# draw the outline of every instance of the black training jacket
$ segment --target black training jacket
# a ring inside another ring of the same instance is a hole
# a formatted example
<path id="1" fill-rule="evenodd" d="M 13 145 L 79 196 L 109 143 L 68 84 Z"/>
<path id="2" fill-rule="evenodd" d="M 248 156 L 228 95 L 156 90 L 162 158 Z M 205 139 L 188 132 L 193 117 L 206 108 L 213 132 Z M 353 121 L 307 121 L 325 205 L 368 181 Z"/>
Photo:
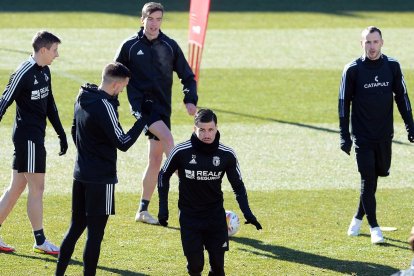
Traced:
<path id="1" fill-rule="evenodd" d="M 404 78 L 398 61 L 392 58 L 383 55 L 377 60 L 372 60 L 362 57 L 346 65 L 343 72 L 339 92 L 339 102 L 338 106 L 340 125 L 340 132 L 342 137 L 349 137 L 349 117 L 351 117 L 352 133 L 355 138 L 370 141 L 381 141 L 393 138 L 393 99 L 395 99 L 397 106 L 406 126 L 413 126 L 413 119 L 411 111 L 411 107 Z M 350 112 L 351 107 L 352 102 L 352 112 Z"/>
<path id="2" fill-rule="evenodd" d="M 233 149 L 219 143 L 219 131 L 217 135 L 213 144 L 207 144 L 200 141 L 194 133 L 190 140 L 179 144 L 174 147 L 162 168 L 159 174 L 158 180 L 159 204 L 159 219 L 168 219 L 168 198 L 170 176 L 176 171 L 178 172 L 179 182 L 179 197 L 178 206 L 181 212 L 190 216 L 203 217 L 207 217 L 215 210 L 223 209 L 223 194 L 221 189 L 222 179 L 226 174 L 234 192 L 240 208 L 246 219 L 255 219 L 249 207 L 247 194 L 236 155 Z"/>
<path id="3" fill-rule="evenodd" d="M 124 151 L 128 150 L 138 138 L 146 123 L 143 119 L 136 121 L 132 128 L 125 134 L 118 119 L 118 113 L 117 109 L 119 105 L 118 97 L 113 97 L 101 90 L 94 84 L 84 84 L 80 89 L 74 108 L 74 118 L 71 133 L 77 148 L 77 153 L 74 171 L 74 179 L 86 183 L 113 184 L 118 182 L 116 169 L 117 155 L 117 149 Z"/>
<path id="4" fill-rule="evenodd" d="M 184 103 L 192 103 L 196 105 L 198 98 L 195 77 L 178 44 L 172 39 L 161 32 L 157 38 L 151 41 L 147 39 L 143 32 L 143 27 L 137 34 L 127 39 L 120 47 L 116 55 L 115 60 L 125 65 L 131 71 L 132 76 L 127 87 L 128 98 L 133 114 L 137 117 L 137 111 L 139 114 L 144 95 L 154 100 L 153 110 L 157 113 L 170 117 L 171 113 L 171 104 L 173 77 L 173 71 L 175 71 L 183 84 Z"/>
<path id="5" fill-rule="evenodd" d="M 7 109 L 15 100 L 16 104 L 16 114 L 13 132 L 13 142 L 18 143 L 30 140 L 36 143 L 44 143 L 46 124 L 46 118 L 48 118 L 58 135 L 65 135 L 58 113 L 52 92 L 50 68 L 47 66 L 39 66 L 31 55 L 28 60 L 22 63 L 11 76 L 9 81 L 0 99 L 0 122 Z"/>

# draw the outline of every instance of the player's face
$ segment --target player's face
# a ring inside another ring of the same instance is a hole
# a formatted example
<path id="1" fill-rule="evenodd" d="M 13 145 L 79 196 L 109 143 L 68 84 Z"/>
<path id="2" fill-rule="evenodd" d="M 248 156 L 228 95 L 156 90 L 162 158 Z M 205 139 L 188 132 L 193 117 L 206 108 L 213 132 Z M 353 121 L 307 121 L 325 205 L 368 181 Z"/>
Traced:
<path id="1" fill-rule="evenodd" d="M 54 59 L 59 56 L 58 49 L 58 43 L 53 43 L 49 50 L 45 47 L 39 50 L 42 51 L 43 61 L 44 65 L 51 65 Z"/>
<path id="2" fill-rule="evenodd" d="M 163 15 L 162 11 L 155 11 L 149 15 L 145 18 L 141 17 L 141 21 L 143 25 L 144 29 L 144 33 L 146 37 L 150 40 L 157 38 L 159 34 L 162 21 L 163 17 Z"/>
<path id="3" fill-rule="evenodd" d="M 368 33 L 368 32 L 362 34 L 361 46 L 364 48 L 365 54 L 370 60 L 375 60 L 381 57 L 381 49 L 383 45 L 383 41 L 379 33 L 378 32 Z"/>
<path id="4" fill-rule="evenodd" d="M 198 139 L 207 144 L 209 144 L 213 143 L 216 136 L 217 130 L 217 126 L 213 121 L 205 123 L 199 122 L 194 128 L 195 133 L 198 138 Z"/>

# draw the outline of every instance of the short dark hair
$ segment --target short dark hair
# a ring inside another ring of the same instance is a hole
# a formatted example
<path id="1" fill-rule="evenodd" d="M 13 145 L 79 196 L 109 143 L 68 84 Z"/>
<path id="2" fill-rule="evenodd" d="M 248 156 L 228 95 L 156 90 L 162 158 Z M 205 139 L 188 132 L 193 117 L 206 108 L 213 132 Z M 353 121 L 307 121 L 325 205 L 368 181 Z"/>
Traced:
<path id="1" fill-rule="evenodd" d="M 149 2 L 145 4 L 142 9 L 142 13 L 141 14 L 142 18 L 146 18 L 147 17 L 151 14 L 157 11 L 162 11 L 160 12 L 164 13 L 164 8 L 162 4 L 161 3 L 153 2 Z"/>
<path id="2" fill-rule="evenodd" d="M 114 62 L 107 64 L 104 68 L 102 74 L 102 81 L 108 83 L 121 80 L 127 78 L 131 78 L 131 73 L 129 69 L 125 66 L 122 64 L 118 62 Z"/>
<path id="3" fill-rule="evenodd" d="M 207 123 L 213 121 L 217 126 L 217 117 L 215 113 L 210 109 L 199 109 L 195 115 L 194 120 L 195 125 L 196 125 L 201 122 L 202 123 Z"/>
<path id="4" fill-rule="evenodd" d="M 56 43 L 60 44 L 62 42 L 61 41 L 58 37 L 51 33 L 47 31 L 40 31 L 36 33 L 32 39 L 32 45 L 35 52 L 38 52 L 41 48 L 46 47 L 44 48 L 50 49 L 53 44 Z"/>
<path id="5" fill-rule="evenodd" d="M 381 38 L 382 38 L 382 33 L 380 29 L 374 26 L 370 26 L 366 28 L 365 28 L 362 33 L 371 33 L 378 32 Z"/>

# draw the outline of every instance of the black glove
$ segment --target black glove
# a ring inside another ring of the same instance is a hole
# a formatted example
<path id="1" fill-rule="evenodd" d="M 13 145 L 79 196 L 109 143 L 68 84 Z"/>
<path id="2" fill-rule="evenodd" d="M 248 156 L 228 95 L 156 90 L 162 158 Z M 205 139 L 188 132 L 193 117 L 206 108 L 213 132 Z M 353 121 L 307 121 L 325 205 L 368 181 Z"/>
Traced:
<path id="1" fill-rule="evenodd" d="M 346 135 L 348 136 L 341 136 L 340 141 L 340 146 L 341 150 L 350 155 L 352 145 L 352 141 L 350 137 L 350 135 Z"/>
<path id="2" fill-rule="evenodd" d="M 158 218 L 159 223 L 160 225 L 165 227 L 168 226 L 168 219 L 169 215 L 168 208 L 162 207 L 163 206 L 159 207 Z"/>
<path id="3" fill-rule="evenodd" d="M 68 144 L 67 139 L 65 134 L 58 136 L 60 140 L 60 149 L 59 156 L 61 156 L 65 154 L 66 154 L 68 148 Z"/>
<path id="4" fill-rule="evenodd" d="M 262 228 L 261 224 L 258 222 L 256 218 L 252 218 L 254 219 L 250 219 L 246 220 L 245 224 L 253 224 L 256 228 L 257 230 L 261 230 Z"/>
<path id="5" fill-rule="evenodd" d="M 144 100 L 141 105 L 141 115 L 144 120 L 147 121 L 150 119 L 153 108 L 153 100 L 149 99 L 144 99 Z"/>
<path id="6" fill-rule="evenodd" d="M 412 143 L 414 143 L 414 126 L 412 125 L 410 126 L 406 125 L 406 129 L 408 133 L 408 140 Z"/>
<path id="7" fill-rule="evenodd" d="M 168 221 L 165 219 L 160 219 L 158 220 L 160 225 L 166 227 L 168 226 Z"/>

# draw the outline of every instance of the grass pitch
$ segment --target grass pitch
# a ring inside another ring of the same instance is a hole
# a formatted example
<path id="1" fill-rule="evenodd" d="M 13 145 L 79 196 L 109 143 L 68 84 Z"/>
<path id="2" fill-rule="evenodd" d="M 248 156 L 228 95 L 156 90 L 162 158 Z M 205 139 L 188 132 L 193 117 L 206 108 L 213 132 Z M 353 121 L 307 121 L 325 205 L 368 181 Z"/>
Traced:
<path id="1" fill-rule="evenodd" d="M 346 229 L 357 205 L 359 179 L 353 156 L 347 156 L 338 149 L 337 104 L 338 88 L 343 65 L 361 54 L 359 35 L 364 26 L 375 25 L 382 28 L 385 42 L 384 53 L 397 58 L 401 63 L 411 98 L 414 87 L 413 51 L 410 46 L 414 36 L 414 5 L 408 1 L 367 1 L 362 4 L 358 0 L 342 1 L 260 1 L 253 5 L 247 0 L 213 1 L 199 86 L 200 106 L 216 109 L 223 142 L 233 147 L 238 155 L 252 209 L 265 229 L 258 232 L 251 226 L 242 225 L 240 232 L 231 240 L 225 268 L 228 275 L 388 275 L 409 265 L 413 254 L 408 249 L 406 241 L 412 225 L 412 178 L 410 174 L 414 169 L 411 159 L 413 149 L 407 140 L 400 116 L 396 113 L 396 129 L 391 177 L 379 179 L 378 216 L 382 226 L 395 226 L 399 230 L 385 233 L 387 244 L 375 247 L 370 244 L 368 227 L 365 221 L 360 238 L 347 238 Z M 0 9 L 0 83 L 4 88 L 11 72 L 31 53 L 30 40 L 36 30 L 48 29 L 61 37 L 60 56 L 51 67 L 54 94 L 64 126 L 68 134 L 73 114 L 73 103 L 80 85 L 85 82 L 99 83 L 101 68 L 113 58 L 122 40 L 135 32 L 139 25 L 137 14 L 144 1 L 124 1 L 115 5 L 110 1 L 54 1 L 4 0 Z M 169 229 L 134 223 L 133 219 L 141 190 L 139 182 L 146 163 L 146 139 L 141 137 L 127 153 L 119 153 L 118 168 L 120 182 L 116 189 L 117 215 L 110 218 L 102 247 L 98 275 L 185 275 L 185 261 L 181 248 L 176 214 L 177 180 L 173 179 L 170 203 L 171 219 Z M 75 150 L 71 142 L 67 155 L 58 157 L 58 138 L 49 126 L 46 144 L 48 160 L 44 218 L 46 234 L 54 242 L 59 243 L 68 227 L 70 218 L 70 198 Z M 0 254 L 0 275 L 52 275 L 55 267 L 56 258 L 32 253 L 33 239 L 25 211 L 26 194 L 22 196 L 14 210 L 2 226 L 0 233 L 3 239 L 18 248 L 16 254 Z M 188 3 L 164 1 L 167 10 L 163 30 L 177 40 L 185 52 L 187 48 Z M 11 106 L 0 123 L 0 187 L 5 190 L 10 178 L 11 128 L 15 106 Z M 189 138 L 192 128 L 192 119 L 185 114 L 179 80 L 174 83 L 172 130 L 177 143 Z M 80 275 L 82 271 L 82 252 L 85 240 L 81 237 L 66 275 Z M 126 131 L 134 122 L 124 93 L 121 97 L 120 118 Z M 224 181 L 225 207 L 240 214 L 229 184 Z M 152 212 L 157 213 L 157 195 L 149 206 Z"/>

